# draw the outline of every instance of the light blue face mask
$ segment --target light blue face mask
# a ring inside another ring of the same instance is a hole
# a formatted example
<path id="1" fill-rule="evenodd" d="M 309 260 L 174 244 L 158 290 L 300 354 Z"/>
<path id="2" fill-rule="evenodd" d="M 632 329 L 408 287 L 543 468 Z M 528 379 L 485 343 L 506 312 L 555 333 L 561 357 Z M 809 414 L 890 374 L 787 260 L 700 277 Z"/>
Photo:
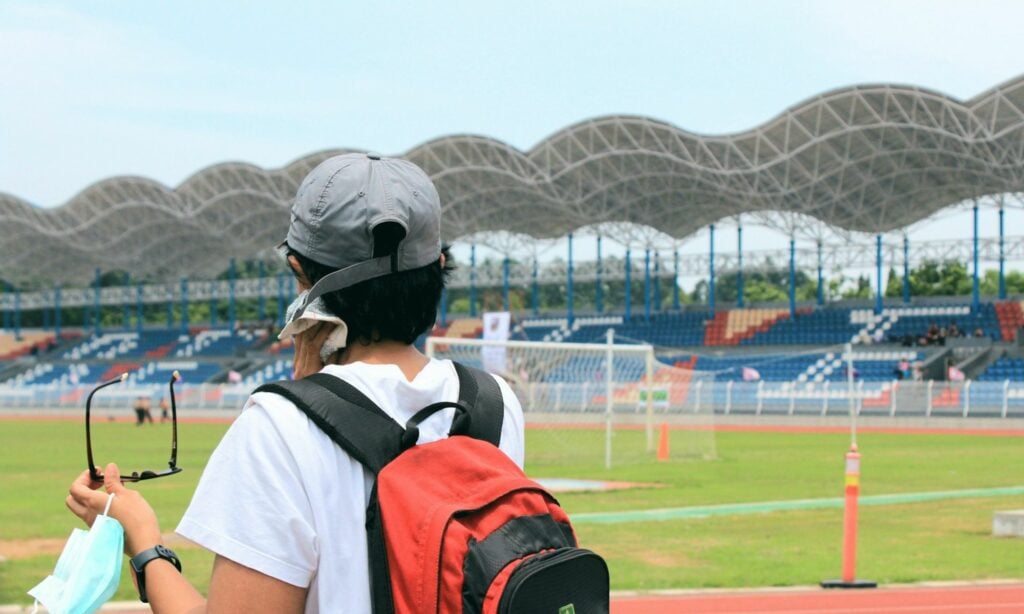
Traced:
<path id="1" fill-rule="evenodd" d="M 124 532 L 120 523 L 107 515 L 115 494 L 109 494 L 103 515 L 97 516 L 90 531 L 74 528 L 57 562 L 54 573 L 27 592 L 53 614 L 88 614 L 97 610 L 114 595 L 119 585 L 123 556 Z"/>

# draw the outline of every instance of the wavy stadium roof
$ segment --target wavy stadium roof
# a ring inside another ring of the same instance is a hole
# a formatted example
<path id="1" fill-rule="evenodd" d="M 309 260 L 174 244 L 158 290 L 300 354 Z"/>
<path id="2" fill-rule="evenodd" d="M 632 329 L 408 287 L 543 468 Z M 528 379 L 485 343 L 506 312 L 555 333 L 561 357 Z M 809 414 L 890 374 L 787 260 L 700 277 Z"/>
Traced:
<path id="1" fill-rule="evenodd" d="M 587 225 L 620 222 L 647 225 L 680 240 L 715 220 L 745 212 L 772 211 L 808 214 L 833 227 L 852 231 L 885 232 L 905 227 L 951 205 L 983 195 L 1024 191 L 1024 79 L 1023 75 L 964 102 L 922 88 L 883 84 L 854 86 L 823 93 L 790 108 L 764 124 L 745 132 L 716 136 L 694 134 L 664 122 L 637 116 L 607 116 L 584 121 L 554 133 L 526 153 L 497 140 L 471 135 L 454 135 L 432 140 L 402 154 L 425 169 L 438 186 L 444 209 L 444 234 L 447 241 L 486 231 L 506 231 L 541 238 L 557 237 Z M 290 202 L 303 176 L 322 160 L 348 149 L 312 153 L 279 169 L 268 170 L 244 163 L 222 163 L 200 170 L 173 189 L 142 177 L 116 177 L 92 184 L 59 208 L 42 209 L 14 196 L 0 193 L 0 277 L 12 280 L 42 278 L 62 283 L 91 279 L 93 269 L 126 270 L 153 277 L 204 276 L 222 271 L 229 257 L 253 258 L 285 234 Z"/>

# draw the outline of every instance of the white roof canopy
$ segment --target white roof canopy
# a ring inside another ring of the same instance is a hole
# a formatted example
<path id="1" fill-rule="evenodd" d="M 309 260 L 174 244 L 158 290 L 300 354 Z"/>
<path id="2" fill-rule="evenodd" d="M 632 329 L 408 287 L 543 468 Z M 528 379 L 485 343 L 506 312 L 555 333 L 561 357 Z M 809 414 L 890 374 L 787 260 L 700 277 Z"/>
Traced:
<path id="1" fill-rule="evenodd" d="M 1024 191 L 1024 75 L 964 102 L 927 89 L 893 85 L 862 85 L 827 92 L 792 107 L 767 123 L 745 132 L 720 136 L 698 135 L 647 117 L 611 116 L 587 120 L 553 134 L 525 153 L 494 139 L 468 135 L 450 136 L 427 142 L 402 155 L 423 167 L 435 182 L 443 200 L 445 241 L 489 231 L 506 231 L 539 238 L 558 237 L 581 227 L 620 222 L 646 225 L 679 240 L 722 218 L 746 212 L 779 211 L 812 216 L 837 229 L 875 233 L 892 231 L 921 220 L 950 205 L 989 194 Z M 93 269 L 120 270 L 166 279 L 223 272 L 229 258 L 255 258 L 285 236 L 291 199 L 304 175 L 321 161 L 344 150 L 312 153 L 278 170 L 265 170 L 245 163 L 226 163 L 204 168 L 173 189 L 142 177 L 116 177 L 95 183 L 58 208 L 42 210 L 12 195 L 0 194 L 0 279 L 69 282 L 91 279 Z"/>

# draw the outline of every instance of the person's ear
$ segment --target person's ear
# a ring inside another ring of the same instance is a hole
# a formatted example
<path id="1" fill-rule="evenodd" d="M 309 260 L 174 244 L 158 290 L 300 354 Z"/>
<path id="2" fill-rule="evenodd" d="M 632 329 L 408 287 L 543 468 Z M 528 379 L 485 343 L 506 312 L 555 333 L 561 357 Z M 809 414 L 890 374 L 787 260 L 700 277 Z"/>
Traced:
<path id="1" fill-rule="evenodd" d="M 444 253 L 442 251 L 439 261 L 441 270 L 445 269 L 446 261 L 446 257 Z"/>
<path id="2" fill-rule="evenodd" d="M 306 275 L 299 261 L 295 256 L 290 254 L 287 258 L 288 263 L 295 275 L 296 276 L 300 292 L 308 290 L 312 287 L 312 285 Z"/>

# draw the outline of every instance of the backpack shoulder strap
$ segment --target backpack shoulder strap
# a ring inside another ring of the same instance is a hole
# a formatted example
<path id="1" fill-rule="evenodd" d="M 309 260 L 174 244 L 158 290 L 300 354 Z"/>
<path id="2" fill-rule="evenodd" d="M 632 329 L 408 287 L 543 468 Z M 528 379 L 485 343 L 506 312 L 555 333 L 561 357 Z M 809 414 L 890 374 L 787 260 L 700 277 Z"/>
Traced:
<path id="1" fill-rule="evenodd" d="M 335 442 L 353 457 L 376 475 L 386 465 L 402 452 L 401 442 L 404 429 L 355 387 L 339 378 L 323 373 L 318 373 L 299 380 L 281 381 L 260 386 L 254 392 L 271 392 L 284 397 L 293 403 Z"/>
<path id="2" fill-rule="evenodd" d="M 499 446 L 504 415 L 504 406 L 502 392 L 493 376 L 482 370 L 466 366 L 458 362 L 452 361 L 459 379 L 459 403 L 468 409 L 471 417 L 468 436 L 488 442 L 495 446 Z"/>

